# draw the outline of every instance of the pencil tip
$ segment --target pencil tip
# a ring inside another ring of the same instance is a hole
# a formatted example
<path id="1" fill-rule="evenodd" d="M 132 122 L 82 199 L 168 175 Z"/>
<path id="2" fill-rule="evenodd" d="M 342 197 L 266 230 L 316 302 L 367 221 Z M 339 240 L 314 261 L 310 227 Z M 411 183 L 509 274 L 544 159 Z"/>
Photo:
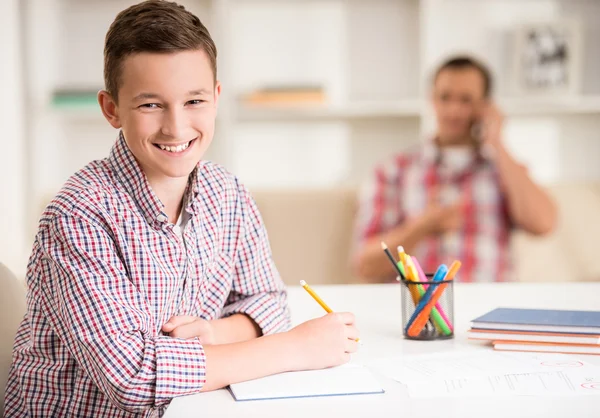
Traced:
<path id="1" fill-rule="evenodd" d="M 398 252 L 400 252 L 404 253 L 404 249 L 403 246 L 398 246 L 397 249 Z"/>
<path id="2" fill-rule="evenodd" d="M 382 240 L 381 245 L 382 249 L 384 250 L 388 249 L 388 247 Z"/>
<path id="3" fill-rule="evenodd" d="M 307 283 L 303 280 L 300 281 L 301 286 L 305 286 L 306 284 Z"/>

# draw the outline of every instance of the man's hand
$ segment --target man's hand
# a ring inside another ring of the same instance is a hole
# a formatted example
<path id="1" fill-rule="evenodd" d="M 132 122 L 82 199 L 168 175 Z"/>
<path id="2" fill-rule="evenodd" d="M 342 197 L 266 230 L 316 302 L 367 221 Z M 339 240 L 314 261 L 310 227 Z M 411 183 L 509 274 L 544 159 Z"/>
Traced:
<path id="1" fill-rule="evenodd" d="M 484 144 L 488 144 L 497 149 L 497 147 L 501 146 L 502 130 L 504 120 L 504 116 L 497 106 L 493 103 L 489 103 L 483 107 L 480 115 L 482 126 L 482 138 Z"/>
<path id="2" fill-rule="evenodd" d="M 441 205 L 439 202 L 438 191 L 434 190 L 429 197 L 427 206 L 422 214 L 421 219 L 428 233 L 431 234 L 438 235 L 459 229 L 463 223 L 463 203 L 462 201 L 446 206 Z"/>

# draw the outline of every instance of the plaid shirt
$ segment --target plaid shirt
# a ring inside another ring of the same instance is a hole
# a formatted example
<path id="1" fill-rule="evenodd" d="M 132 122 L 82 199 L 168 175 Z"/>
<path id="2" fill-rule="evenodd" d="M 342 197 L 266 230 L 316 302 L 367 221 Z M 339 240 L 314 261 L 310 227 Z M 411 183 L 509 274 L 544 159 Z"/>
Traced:
<path id="1" fill-rule="evenodd" d="M 260 326 L 264 334 L 285 330 L 290 324 L 285 289 L 272 260 L 266 232 L 254 201 L 235 177 L 213 163 L 201 162 L 191 175 L 184 201 L 188 220 L 180 238 L 167 218 L 162 204 L 150 187 L 121 134 L 107 159 L 91 163 L 71 178 L 43 213 L 28 267 L 27 313 L 17 333 L 5 402 L 7 417 L 43 416 L 110 417 L 138 417 L 161 416 L 172 398 L 199 392 L 206 380 L 206 361 L 203 347 L 197 338 L 186 340 L 169 337 L 161 332 L 162 325 L 174 315 L 191 315 L 211 320 L 237 313 L 247 314 Z"/>
<path id="2" fill-rule="evenodd" d="M 507 203 L 502 193 L 497 172 L 487 150 L 472 153 L 472 157 L 460 168 L 445 163 L 443 152 L 436 147 L 434 141 L 428 141 L 425 145 L 411 152 L 399 155 L 378 167 L 373 176 L 362 190 L 355 234 L 357 250 L 370 238 L 385 232 L 422 213 L 433 191 L 437 190 L 440 203 L 449 204 L 463 198 L 465 202 L 462 227 L 456 231 L 446 233 L 441 236 L 429 236 L 422 240 L 412 252 L 417 258 L 425 271 L 433 273 L 441 263 L 449 264 L 455 259 L 462 261 L 462 267 L 456 279 L 465 282 L 508 281 L 510 274 L 509 241 L 512 224 L 508 215 Z"/>

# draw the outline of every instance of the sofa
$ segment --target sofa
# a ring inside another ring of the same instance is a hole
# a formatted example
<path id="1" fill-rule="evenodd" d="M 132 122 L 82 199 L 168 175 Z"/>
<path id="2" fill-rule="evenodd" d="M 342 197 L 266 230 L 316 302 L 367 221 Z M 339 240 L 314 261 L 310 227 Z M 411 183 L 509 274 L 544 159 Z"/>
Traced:
<path id="1" fill-rule="evenodd" d="M 360 283 L 360 279 L 353 274 L 350 263 L 354 216 L 357 208 L 357 190 L 352 188 L 338 188 L 318 190 L 251 190 L 260 210 L 269 235 L 274 260 L 286 284 L 298 284 L 301 279 L 314 284 Z M 511 248 L 514 266 L 514 281 L 589 281 L 600 280 L 600 264 L 597 253 L 600 246 L 600 184 L 591 183 L 571 183 L 550 186 L 548 190 L 555 200 L 559 210 L 559 222 L 553 233 L 542 237 L 534 237 L 519 231 L 514 231 L 511 238 Z"/>
<path id="2" fill-rule="evenodd" d="M 350 260 L 354 219 L 357 208 L 358 189 L 350 187 L 316 189 L 250 189 L 258 205 L 268 233 L 275 263 L 285 283 L 295 285 L 302 279 L 312 284 L 328 284 L 361 283 L 360 278 L 355 275 L 350 267 Z M 600 263 L 596 248 L 600 248 L 600 183 L 559 183 L 547 188 L 557 204 L 559 215 L 558 225 L 550 236 L 534 237 L 517 230 L 512 233 L 511 248 L 514 267 L 514 281 L 600 281 Z M 49 201 L 51 197 L 44 202 L 44 207 Z"/>

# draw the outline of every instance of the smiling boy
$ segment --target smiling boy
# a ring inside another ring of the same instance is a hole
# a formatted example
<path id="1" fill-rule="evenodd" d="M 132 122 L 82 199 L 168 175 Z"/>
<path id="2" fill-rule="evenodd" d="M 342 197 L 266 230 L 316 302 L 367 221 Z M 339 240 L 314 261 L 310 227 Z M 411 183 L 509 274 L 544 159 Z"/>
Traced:
<path id="1" fill-rule="evenodd" d="M 353 314 L 331 314 L 289 329 L 290 321 L 285 289 L 272 261 L 267 235 L 253 199 L 236 177 L 214 164 L 201 160 L 212 140 L 221 86 L 216 77 L 216 48 L 209 34 L 198 18 L 173 2 L 150 0 L 126 9 L 118 15 L 107 33 L 105 47 L 105 89 L 98 94 L 98 102 L 107 121 L 120 132 L 108 159 L 93 162 L 71 177 L 42 215 L 27 272 L 27 312 L 16 337 L 6 397 L 7 417 L 61 416 L 143 417 L 161 415 L 174 397 L 225 387 L 229 384 L 286 371 L 323 368 L 343 364 L 357 348 Z"/>

